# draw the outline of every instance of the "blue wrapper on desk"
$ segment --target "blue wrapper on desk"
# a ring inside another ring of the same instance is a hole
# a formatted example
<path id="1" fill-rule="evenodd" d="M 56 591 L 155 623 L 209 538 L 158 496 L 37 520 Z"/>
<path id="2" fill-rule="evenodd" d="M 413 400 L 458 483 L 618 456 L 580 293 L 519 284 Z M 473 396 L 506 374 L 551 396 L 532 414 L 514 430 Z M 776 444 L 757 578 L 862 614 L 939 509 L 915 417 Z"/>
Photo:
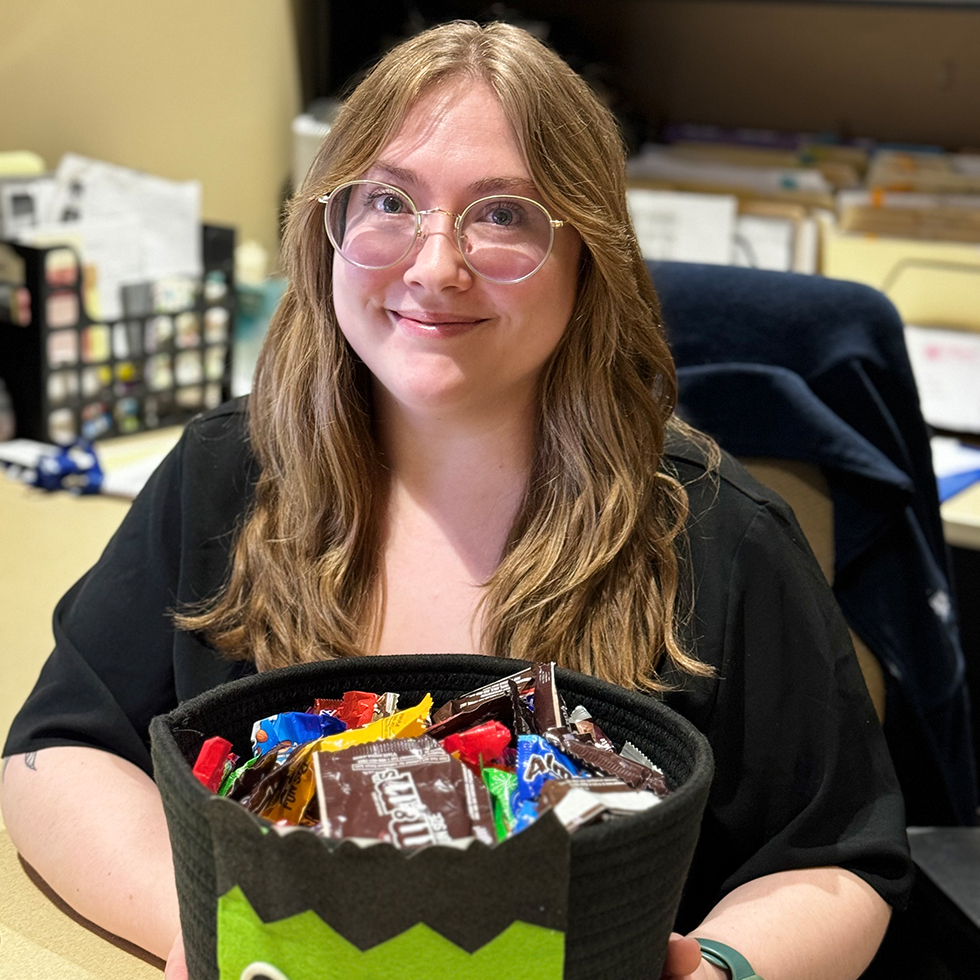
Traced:
<path id="1" fill-rule="evenodd" d="M 90 494 L 99 492 L 103 481 L 103 472 L 96 453 L 94 445 L 86 440 L 79 439 L 68 445 L 60 447 L 56 453 L 42 455 L 38 461 L 32 485 L 50 491 L 65 489 L 78 494 Z"/>

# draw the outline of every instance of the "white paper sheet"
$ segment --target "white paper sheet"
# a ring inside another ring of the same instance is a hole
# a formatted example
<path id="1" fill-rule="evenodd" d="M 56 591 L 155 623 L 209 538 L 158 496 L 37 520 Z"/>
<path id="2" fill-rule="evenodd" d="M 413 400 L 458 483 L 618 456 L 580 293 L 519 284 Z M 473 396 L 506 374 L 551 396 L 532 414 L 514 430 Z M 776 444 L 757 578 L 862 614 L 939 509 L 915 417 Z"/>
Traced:
<path id="1" fill-rule="evenodd" d="M 738 200 L 732 196 L 630 188 L 627 192 L 627 201 L 643 256 L 648 259 L 727 264 L 732 262 Z"/>
<path id="2" fill-rule="evenodd" d="M 906 343 L 919 394 L 922 413 L 927 423 L 938 428 L 959 432 L 980 433 L 980 333 L 909 325 L 905 329 Z"/>
<path id="3" fill-rule="evenodd" d="M 738 217 L 735 232 L 734 265 L 777 271 L 789 271 L 793 269 L 796 234 L 795 222 L 784 218 L 744 215 Z"/>

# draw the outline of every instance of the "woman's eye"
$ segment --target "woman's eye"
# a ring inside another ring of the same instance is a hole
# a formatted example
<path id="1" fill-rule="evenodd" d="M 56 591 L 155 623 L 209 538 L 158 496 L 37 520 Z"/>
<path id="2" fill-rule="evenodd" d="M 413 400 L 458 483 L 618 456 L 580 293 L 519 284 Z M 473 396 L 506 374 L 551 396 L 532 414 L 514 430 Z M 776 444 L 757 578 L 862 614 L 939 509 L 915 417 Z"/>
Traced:
<path id="1" fill-rule="evenodd" d="M 506 228 L 521 224 L 524 217 L 524 210 L 517 202 L 495 201 L 487 204 L 482 213 L 481 220 L 497 227 Z"/>
<path id="2" fill-rule="evenodd" d="M 391 193 L 381 193 L 383 194 L 372 195 L 370 203 L 374 209 L 386 214 L 398 214 L 403 213 L 406 209 L 406 205 L 403 199 Z"/>
<path id="3" fill-rule="evenodd" d="M 255 961 L 249 964 L 241 973 L 239 980 L 290 980 L 282 971 L 268 963 Z"/>

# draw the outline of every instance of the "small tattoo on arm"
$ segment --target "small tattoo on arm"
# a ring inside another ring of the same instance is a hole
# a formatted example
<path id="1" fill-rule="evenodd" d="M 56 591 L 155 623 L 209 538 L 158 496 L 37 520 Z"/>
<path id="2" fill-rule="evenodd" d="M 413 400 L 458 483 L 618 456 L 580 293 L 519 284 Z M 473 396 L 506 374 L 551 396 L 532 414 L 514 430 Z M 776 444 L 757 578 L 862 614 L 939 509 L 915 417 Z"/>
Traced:
<path id="1" fill-rule="evenodd" d="M 25 755 L 24 760 L 26 767 L 36 772 L 36 752 L 30 752 Z"/>

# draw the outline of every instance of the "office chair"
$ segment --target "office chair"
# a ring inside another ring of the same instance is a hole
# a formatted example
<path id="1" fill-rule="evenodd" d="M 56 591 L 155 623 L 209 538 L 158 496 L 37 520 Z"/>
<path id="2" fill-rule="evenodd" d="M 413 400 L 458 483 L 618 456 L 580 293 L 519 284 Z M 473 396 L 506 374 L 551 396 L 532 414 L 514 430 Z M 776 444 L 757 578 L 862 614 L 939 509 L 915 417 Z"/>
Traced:
<path id="1" fill-rule="evenodd" d="M 862 285 L 819 277 L 722 266 L 662 262 L 647 264 L 661 301 L 665 325 L 678 368 L 680 417 L 709 434 L 792 505 L 833 589 L 854 637 L 858 656 L 886 735 L 906 801 L 908 823 L 920 825 L 974 825 L 977 821 L 977 785 L 964 659 L 960 645 L 928 437 L 904 343 L 903 326 L 892 304 L 881 293 Z"/>

